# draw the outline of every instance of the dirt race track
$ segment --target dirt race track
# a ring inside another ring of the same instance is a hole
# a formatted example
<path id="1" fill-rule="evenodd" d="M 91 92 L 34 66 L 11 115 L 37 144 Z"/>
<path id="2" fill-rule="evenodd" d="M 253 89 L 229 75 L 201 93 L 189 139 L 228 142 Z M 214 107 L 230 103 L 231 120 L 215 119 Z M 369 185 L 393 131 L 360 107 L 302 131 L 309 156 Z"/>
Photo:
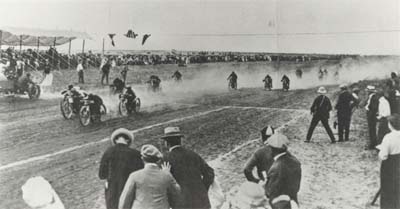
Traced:
<path id="1" fill-rule="evenodd" d="M 311 118 L 308 109 L 316 95 L 315 88 L 293 90 L 285 93 L 279 90 L 267 91 L 249 86 L 230 92 L 220 89 L 214 92 L 205 92 L 201 95 L 180 96 L 172 102 L 168 99 L 171 95 L 160 96 L 167 98 L 145 105 L 140 114 L 127 118 L 118 117 L 113 108 L 101 124 L 82 128 L 77 120 L 63 120 L 59 110 L 60 97 L 55 94 L 43 95 L 43 99 L 32 102 L 25 98 L 0 98 L 0 134 L 0 208 L 15 209 L 28 208 L 22 200 L 20 187 L 29 177 L 41 175 L 49 180 L 68 209 L 104 208 L 103 182 L 98 179 L 97 174 L 101 155 L 110 144 L 107 138 L 114 129 L 122 127 L 135 131 L 135 140 L 133 147 L 139 149 L 142 144 L 151 143 L 161 148 L 159 138 L 166 126 L 180 126 L 186 136 L 184 142 L 185 146 L 194 150 L 212 164 L 226 194 L 235 194 L 236 187 L 246 180 L 242 172 L 245 162 L 256 148 L 260 146 L 258 139 L 260 128 L 270 123 L 291 139 L 290 151 L 302 162 L 303 173 L 299 198 L 301 207 L 318 209 L 329 208 L 375 208 L 368 205 L 379 186 L 379 164 L 376 153 L 363 150 L 366 138 L 366 124 L 363 110 L 358 110 L 353 117 L 351 137 L 350 142 L 331 145 L 323 128 L 319 125 L 314 133 L 313 143 L 307 144 L 303 142 Z M 60 90 L 67 83 L 55 75 L 58 84 L 54 90 Z M 337 86 L 333 85 L 328 88 L 330 97 L 333 101 Z M 146 95 L 142 93 L 143 101 L 160 95 Z"/>

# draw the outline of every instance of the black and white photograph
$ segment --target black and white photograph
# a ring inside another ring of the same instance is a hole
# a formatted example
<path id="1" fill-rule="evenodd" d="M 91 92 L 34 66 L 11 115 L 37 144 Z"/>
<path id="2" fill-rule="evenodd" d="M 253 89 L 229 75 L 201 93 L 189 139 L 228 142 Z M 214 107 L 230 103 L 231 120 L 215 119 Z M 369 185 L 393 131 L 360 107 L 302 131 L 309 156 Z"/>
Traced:
<path id="1" fill-rule="evenodd" d="M 60 0 L 0 0 L 0 209 L 400 209 L 400 0 Z"/>

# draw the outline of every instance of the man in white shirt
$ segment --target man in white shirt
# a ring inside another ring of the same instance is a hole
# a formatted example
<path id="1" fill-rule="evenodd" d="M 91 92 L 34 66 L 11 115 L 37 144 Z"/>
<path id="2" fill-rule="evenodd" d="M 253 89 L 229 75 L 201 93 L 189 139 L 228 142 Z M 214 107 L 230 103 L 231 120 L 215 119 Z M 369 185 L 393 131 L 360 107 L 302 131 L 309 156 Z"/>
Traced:
<path id="1" fill-rule="evenodd" d="M 382 209 L 400 208 L 400 190 L 398 189 L 400 186 L 400 115 L 396 114 L 388 118 L 389 122 L 388 126 L 391 132 L 386 135 L 383 139 L 382 143 L 376 147 L 380 150 L 379 157 L 382 161 L 380 171 L 380 183 L 381 187 L 380 192 L 381 196 L 380 201 L 380 205 Z"/>
<path id="2" fill-rule="evenodd" d="M 390 132 L 388 125 L 388 121 L 387 119 L 391 114 L 390 104 L 384 96 L 382 91 L 378 93 L 378 95 L 379 101 L 377 119 L 378 119 L 378 131 L 377 135 L 378 135 L 377 141 L 379 145 L 382 142 L 383 138 L 386 134 Z"/>
<path id="3" fill-rule="evenodd" d="M 77 68 L 78 76 L 78 83 L 82 83 L 83 85 L 84 81 L 84 77 L 83 68 L 82 62 L 80 59 L 78 63 L 76 70 Z"/>

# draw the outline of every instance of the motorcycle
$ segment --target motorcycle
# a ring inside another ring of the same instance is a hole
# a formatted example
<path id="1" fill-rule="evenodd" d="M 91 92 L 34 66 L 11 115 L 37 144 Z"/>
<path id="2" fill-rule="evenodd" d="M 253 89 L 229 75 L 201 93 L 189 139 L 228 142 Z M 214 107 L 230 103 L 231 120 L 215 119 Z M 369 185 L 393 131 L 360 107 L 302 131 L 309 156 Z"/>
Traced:
<path id="1" fill-rule="evenodd" d="M 228 83 L 228 90 L 237 90 L 237 82 L 232 79 L 230 79 Z"/>
<path id="2" fill-rule="evenodd" d="M 160 82 L 157 81 L 153 79 L 152 79 L 148 81 L 147 80 L 148 86 L 148 91 L 156 92 L 160 92 L 162 90 Z"/>
<path id="3" fill-rule="evenodd" d="M 286 80 L 284 80 L 283 83 L 283 91 L 288 91 L 289 89 L 289 82 Z"/>
<path id="4" fill-rule="evenodd" d="M 72 92 L 69 90 L 65 90 L 60 93 L 63 95 L 63 99 L 60 102 L 60 109 L 63 117 L 68 120 L 69 118 L 70 120 L 73 116 L 74 115 L 79 113 L 81 103 L 79 101 L 74 101 L 74 97 Z M 83 98 L 81 96 L 79 100 Z M 75 104 L 75 102 L 79 103 L 77 104 Z M 86 95 L 85 92 L 84 95 Z"/>
<path id="5" fill-rule="evenodd" d="M 119 97 L 119 114 L 125 116 L 131 115 L 133 113 L 138 113 L 140 109 L 141 105 L 141 101 L 139 97 L 136 97 L 130 106 L 128 103 L 128 99 L 126 94 L 120 94 Z"/>
<path id="6" fill-rule="evenodd" d="M 266 82 L 264 79 L 264 89 L 267 90 L 271 91 L 272 89 L 272 82 Z"/>
<path id="7" fill-rule="evenodd" d="M 19 85 L 15 85 L 14 82 L 16 81 L 12 80 L 2 80 L 4 81 L 0 81 L 0 93 L 6 94 L 7 95 L 11 95 L 15 94 L 20 95 L 28 95 L 29 99 L 34 100 L 32 99 L 37 99 L 39 98 L 41 93 L 41 89 L 39 85 L 35 83 L 30 83 L 25 87 L 23 87 Z"/>
<path id="8" fill-rule="evenodd" d="M 96 102 L 93 100 L 91 100 L 86 97 L 79 102 L 81 102 L 81 106 L 79 112 L 79 116 L 80 124 L 83 126 L 87 126 L 91 123 L 96 123 L 101 121 L 101 116 L 106 114 L 107 112 L 107 110 L 104 104 L 101 104 L 100 107 L 100 114 L 96 114 L 92 112 L 91 107 Z"/>

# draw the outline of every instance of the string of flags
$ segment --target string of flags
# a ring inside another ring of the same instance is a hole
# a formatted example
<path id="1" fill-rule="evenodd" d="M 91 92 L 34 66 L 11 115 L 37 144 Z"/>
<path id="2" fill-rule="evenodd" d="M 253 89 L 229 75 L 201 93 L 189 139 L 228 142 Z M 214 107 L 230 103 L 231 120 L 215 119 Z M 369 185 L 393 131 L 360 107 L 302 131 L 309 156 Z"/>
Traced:
<path id="1" fill-rule="evenodd" d="M 122 34 L 128 38 L 136 39 L 137 36 L 139 36 L 139 34 L 135 33 L 133 30 L 129 29 L 126 34 Z M 108 35 L 111 41 L 111 45 L 114 47 L 115 47 L 115 43 L 114 38 L 116 34 L 112 33 L 111 35 L 111 33 L 109 34 Z M 152 34 L 144 34 L 142 37 L 142 45 L 144 45 L 147 40 L 151 35 Z"/>

